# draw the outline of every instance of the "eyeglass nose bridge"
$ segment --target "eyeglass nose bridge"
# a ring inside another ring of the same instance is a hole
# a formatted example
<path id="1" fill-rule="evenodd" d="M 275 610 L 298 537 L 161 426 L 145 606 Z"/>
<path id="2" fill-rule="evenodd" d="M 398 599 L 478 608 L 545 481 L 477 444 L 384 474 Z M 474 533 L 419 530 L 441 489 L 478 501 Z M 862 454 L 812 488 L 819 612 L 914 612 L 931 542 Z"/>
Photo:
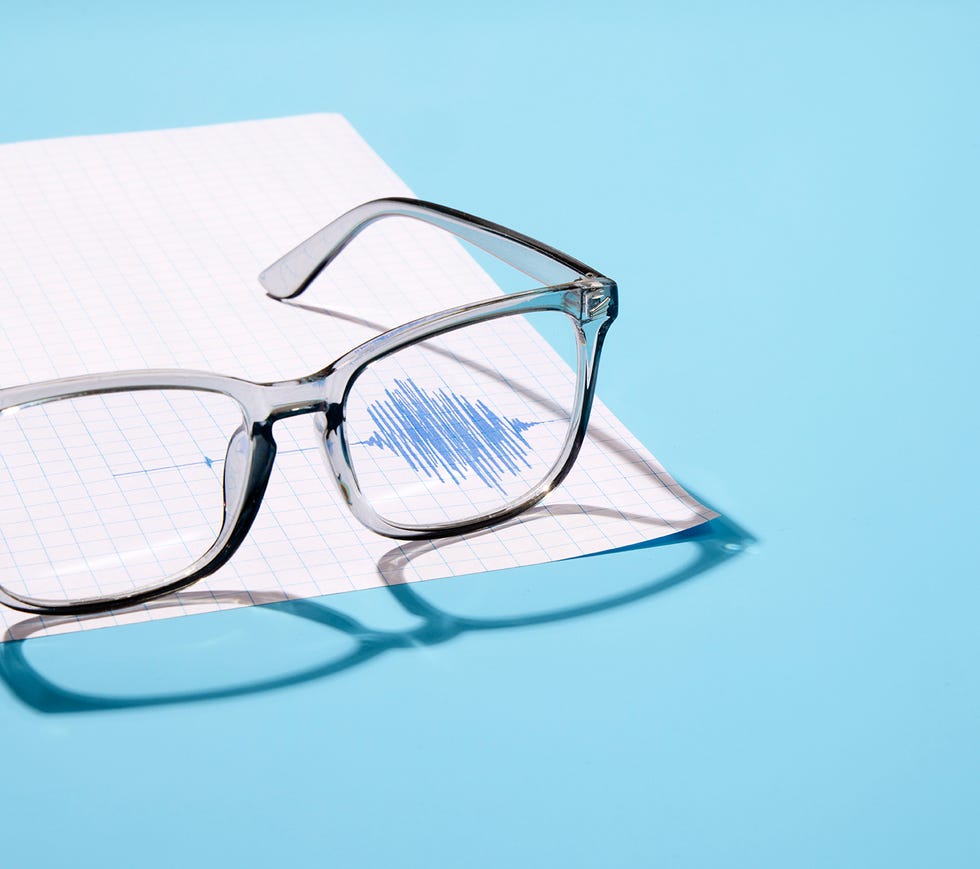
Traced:
<path id="1" fill-rule="evenodd" d="M 300 415 L 320 412 L 332 415 L 340 410 L 340 401 L 332 400 L 329 377 L 325 376 L 311 380 L 285 381 L 262 385 L 260 396 L 260 413 L 253 412 L 255 419 L 267 425 L 282 419 Z"/>
<path id="2" fill-rule="evenodd" d="M 272 426 L 279 420 L 301 415 L 314 415 L 315 429 L 321 432 L 321 446 L 326 447 L 325 441 L 334 437 L 342 419 L 342 405 L 330 399 L 331 377 L 327 374 L 304 380 L 255 384 L 240 398 L 246 410 L 246 423 L 233 434 L 227 451 L 223 484 L 225 497 L 225 513 L 222 531 L 211 564 L 216 567 L 228 560 L 246 536 L 257 514 L 269 482 L 277 450 Z M 341 493 L 349 501 L 349 496 L 338 476 Z M 328 449 L 323 452 L 329 466 Z"/>
<path id="3" fill-rule="evenodd" d="M 348 505 L 352 505 L 351 488 L 353 482 L 346 468 L 340 434 L 343 424 L 342 393 L 346 379 L 336 372 L 326 371 L 307 379 L 258 384 L 249 398 L 248 413 L 252 418 L 250 440 L 252 450 L 262 454 L 262 461 L 257 461 L 255 469 L 259 473 L 246 484 L 246 489 L 265 490 L 276 449 L 272 428 L 277 421 L 301 415 L 312 415 L 314 429 L 323 460 L 331 477 L 335 479 L 340 495 Z"/>

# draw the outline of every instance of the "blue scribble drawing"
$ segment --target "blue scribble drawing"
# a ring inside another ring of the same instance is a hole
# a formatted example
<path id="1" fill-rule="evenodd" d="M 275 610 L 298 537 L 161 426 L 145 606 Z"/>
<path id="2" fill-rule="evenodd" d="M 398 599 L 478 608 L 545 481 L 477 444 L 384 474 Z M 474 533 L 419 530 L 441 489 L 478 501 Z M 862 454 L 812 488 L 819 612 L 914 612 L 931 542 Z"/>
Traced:
<path id="1" fill-rule="evenodd" d="M 372 402 L 367 411 L 376 428 L 369 438 L 354 443 L 391 451 L 401 456 L 412 469 L 445 483 L 447 478 L 458 485 L 472 473 L 486 485 L 506 494 L 502 481 L 506 475 L 517 476 L 521 471 L 532 467 L 526 456 L 534 449 L 524 436 L 524 432 L 538 425 L 558 420 L 531 422 L 500 417 L 482 401 L 473 402 L 443 388 L 429 394 L 410 380 L 395 379 L 395 388 L 385 390 L 385 399 Z"/>

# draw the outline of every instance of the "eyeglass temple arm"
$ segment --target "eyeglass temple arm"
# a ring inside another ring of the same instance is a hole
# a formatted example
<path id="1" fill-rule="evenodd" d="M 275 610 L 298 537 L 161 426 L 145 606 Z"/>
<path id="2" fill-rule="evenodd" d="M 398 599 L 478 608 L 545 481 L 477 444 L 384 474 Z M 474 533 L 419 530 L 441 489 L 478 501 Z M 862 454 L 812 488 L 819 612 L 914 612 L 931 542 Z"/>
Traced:
<path id="1" fill-rule="evenodd" d="M 407 198 L 386 198 L 365 203 L 345 213 L 293 249 L 263 271 L 258 279 L 271 298 L 286 299 L 300 295 L 361 231 L 377 220 L 393 216 L 409 217 L 443 229 L 484 250 L 547 286 L 571 282 L 587 275 L 599 276 L 597 272 L 579 261 L 530 237 L 466 213 L 431 203 Z"/>

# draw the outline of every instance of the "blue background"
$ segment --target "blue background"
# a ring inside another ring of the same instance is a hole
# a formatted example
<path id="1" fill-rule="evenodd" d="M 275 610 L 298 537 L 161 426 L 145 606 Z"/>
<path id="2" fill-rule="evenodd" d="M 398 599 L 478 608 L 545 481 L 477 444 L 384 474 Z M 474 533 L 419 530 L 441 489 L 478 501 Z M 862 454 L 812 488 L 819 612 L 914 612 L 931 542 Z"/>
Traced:
<path id="1" fill-rule="evenodd" d="M 609 340 L 599 390 L 606 402 L 682 481 L 730 520 L 682 541 L 533 568 L 363 593 L 5 646 L 1 658 L 3 865 L 664 866 L 974 866 L 980 864 L 978 724 L 977 442 L 980 11 L 975 3 L 506 3 L 483 4 L 3 3 L 0 43 L 0 141 L 141 129 L 339 110 L 418 193 L 517 227 L 604 269 L 621 283 L 622 312 Z"/>

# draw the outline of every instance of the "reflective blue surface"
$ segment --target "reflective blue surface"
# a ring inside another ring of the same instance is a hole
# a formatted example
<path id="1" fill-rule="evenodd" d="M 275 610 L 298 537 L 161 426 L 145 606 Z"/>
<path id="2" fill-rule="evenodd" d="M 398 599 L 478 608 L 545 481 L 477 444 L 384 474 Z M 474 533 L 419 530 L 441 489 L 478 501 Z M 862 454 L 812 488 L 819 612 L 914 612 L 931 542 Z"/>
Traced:
<path id="1" fill-rule="evenodd" d="M 678 5 L 652 10 L 628 4 L 449 6 L 427 3 L 327 9 L 317 5 L 46 5 L 6 9 L 0 37 L 0 140 L 140 129 L 327 110 L 343 112 L 417 193 L 522 229 L 603 268 L 621 283 L 622 307 L 600 376 L 600 395 L 688 487 L 729 518 L 680 541 L 532 568 L 3 646 L 3 865 L 254 865 L 320 863 L 341 866 L 977 866 L 980 854 L 975 818 L 980 790 L 976 535 L 978 316 L 978 12 L 972 4 Z"/>

